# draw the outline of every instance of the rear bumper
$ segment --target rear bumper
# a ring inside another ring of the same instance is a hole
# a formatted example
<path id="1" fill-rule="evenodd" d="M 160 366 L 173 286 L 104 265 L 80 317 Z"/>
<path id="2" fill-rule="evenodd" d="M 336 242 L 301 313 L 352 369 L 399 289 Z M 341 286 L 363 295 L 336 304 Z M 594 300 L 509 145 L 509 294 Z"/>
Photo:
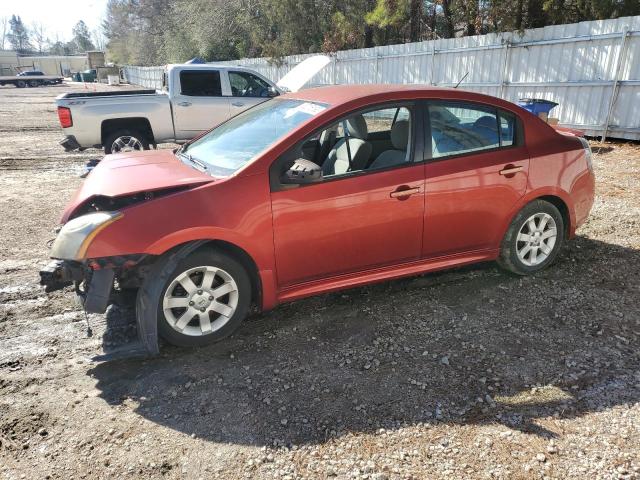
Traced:
<path id="1" fill-rule="evenodd" d="M 67 152 L 79 149 L 80 145 L 73 134 L 68 136 L 64 137 L 59 143 Z"/>

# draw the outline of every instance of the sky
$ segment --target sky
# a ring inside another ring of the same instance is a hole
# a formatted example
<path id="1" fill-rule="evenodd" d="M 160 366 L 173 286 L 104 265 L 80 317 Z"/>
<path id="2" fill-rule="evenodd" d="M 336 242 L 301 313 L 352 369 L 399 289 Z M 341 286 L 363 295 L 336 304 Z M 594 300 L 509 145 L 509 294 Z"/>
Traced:
<path id="1" fill-rule="evenodd" d="M 71 40 L 73 26 L 80 20 L 84 20 L 90 31 L 99 28 L 104 16 L 107 0 L 0 0 L 0 18 L 14 14 L 20 16 L 25 24 L 29 27 L 35 22 L 41 23 L 45 28 L 47 34 L 52 41 L 56 41 L 56 35 L 63 41 Z"/>

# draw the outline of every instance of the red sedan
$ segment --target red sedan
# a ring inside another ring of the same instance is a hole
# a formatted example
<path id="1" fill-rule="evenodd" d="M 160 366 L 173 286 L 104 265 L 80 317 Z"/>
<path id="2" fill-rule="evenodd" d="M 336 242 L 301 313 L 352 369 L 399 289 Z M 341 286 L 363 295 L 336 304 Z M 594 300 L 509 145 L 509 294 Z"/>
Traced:
<path id="1" fill-rule="evenodd" d="M 452 89 L 411 86 L 370 85 L 316 88 L 285 95 L 251 108 L 177 150 L 128 153 L 108 156 L 94 169 L 67 208 L 50 256 L 56 260 L 40 273 L 48 291 L 75 283 L 87 311 L 102 312 L 121 294 L 135 293 L 139 334 L 149 351 L 157 351 L 157 333 L 174 345 L 195 346 L 221 340 L 238 328 L 253 304 L 264 311 L 284 302 L 320 293 L 482 261 L 497 260 L 506 270 L 522 275 L 535 273 L 553 263 L 563 244 L 587 218 L 594 199 L 594 176 L 587 141 L 568 132 L 561 133 L 515 104 L 484 95 Z"/>

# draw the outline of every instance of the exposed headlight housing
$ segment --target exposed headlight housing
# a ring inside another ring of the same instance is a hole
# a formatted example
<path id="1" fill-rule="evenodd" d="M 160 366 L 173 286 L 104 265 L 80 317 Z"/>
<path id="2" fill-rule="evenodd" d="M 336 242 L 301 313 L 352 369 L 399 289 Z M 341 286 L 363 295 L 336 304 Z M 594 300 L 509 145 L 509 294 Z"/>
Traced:
<path id="1" fill-rule="evenodd" d="M 67 222 L 60 230 L 52 246 L 50 256 L 57 259 L 81 261 L 85 259 L 86 253 L 91 242 L 100 231 L 123 216 L 121 212 L 96 212 L 77 217 Z"/>

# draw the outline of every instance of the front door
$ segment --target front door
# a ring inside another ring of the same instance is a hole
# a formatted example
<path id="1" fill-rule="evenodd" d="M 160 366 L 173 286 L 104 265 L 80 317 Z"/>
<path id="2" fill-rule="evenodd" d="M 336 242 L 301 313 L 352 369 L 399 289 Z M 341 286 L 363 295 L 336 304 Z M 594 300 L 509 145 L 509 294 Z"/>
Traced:
<path id="1" fill-rule="evenodd" d="M 297 186 L 273 185 L 271 193 L 277 278 L 280 288 L 314 280 L 412 261 L 420 259 L 423 231 L 424 205 L 424 164 L 414 162 L 414 133 L 408 135 L 405 122 L 404 143 L 396 141 L 395 149 L 384 154 L 385 162 L 367 158 L 357 162 L 361 167 L 326 176 L 318 183 Z M 359 156 L 370 156 L 372 151 L 360 119 L 359 138 L 352 138 L 349 149 L 343 147 L 318 162 L 334 161 L 342 155 Z M 309 158 L 319 158 L 312 152 L 304 152 L 304 148 L 314 144 L 307 139 L 299 144 L 299 154 L 289 155 L 293 158 L 307 154 Z M 402 139 L 402 124 L 398 124 L 394 137 Z M 329 138 L 318 133 L 315 137 Z"/>
<path id="2" fill-rule="evenodd" d="M 270 99 L 275 92 L 272 86 L 264 80 L 256 75 L 245 71 L 240 71 L 228 70 L 229 83 L 232 97 L 230 101 L 230 115 L 234 116 L 245 110 Z"/>
<path id="3" fill-rule="evenodd" d="M 174 126 L 177 140 L 187 140 L 227 120 L 230 115 L 230 97 L 222 95 L 221 72 L 217 70 L 194 70 L 181 70 L 179 76 L 180 83 L 173 96 L 172 103 L 174 119 Z"/>
<path id="4" fill-rule="evenodd" d="M 523 140 L 517 116 L 512 113 L 469 103 L 433 102 L 428 109 L 432 150 L 431 159 L 425 166 L 426 201 L 423 252 L 423 257 L 430 258 L 474 251 L 498 249 L 504 232 L 505 220 L 526 191 L 529 161 L 529 156 Z"/>

